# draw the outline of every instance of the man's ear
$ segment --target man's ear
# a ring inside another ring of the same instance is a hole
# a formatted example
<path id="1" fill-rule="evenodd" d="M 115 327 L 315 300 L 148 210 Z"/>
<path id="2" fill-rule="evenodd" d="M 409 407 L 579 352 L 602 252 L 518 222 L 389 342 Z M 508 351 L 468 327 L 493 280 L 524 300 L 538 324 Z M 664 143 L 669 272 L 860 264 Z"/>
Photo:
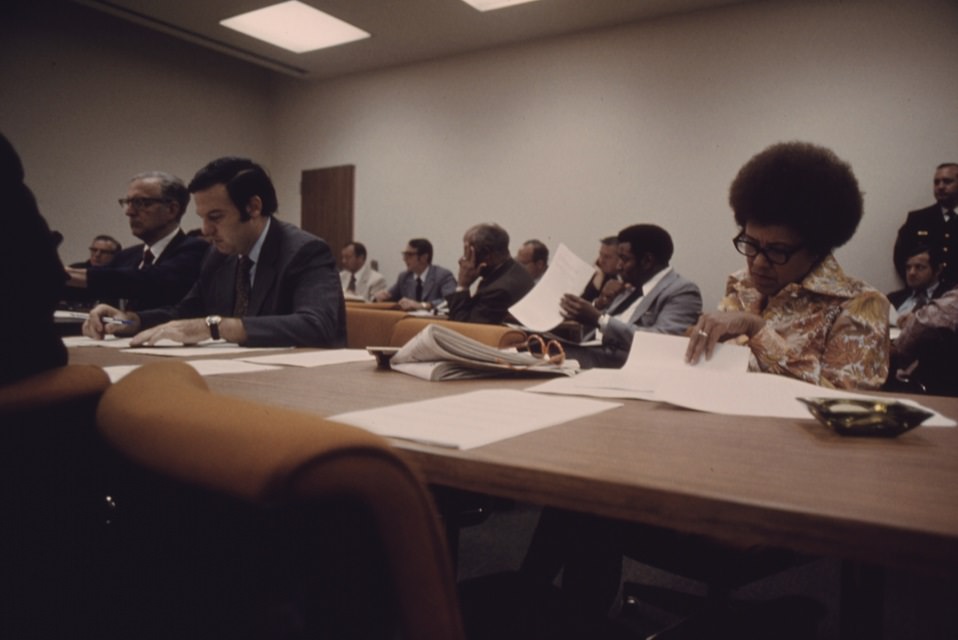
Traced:
<path id="1" fill-rule="evenodd" d="M 251 218 L 257 218 L 262 216 L 262 200 L 258 195 L 254 195 L 248 200 L 246 207 L 246 213 Z"/>

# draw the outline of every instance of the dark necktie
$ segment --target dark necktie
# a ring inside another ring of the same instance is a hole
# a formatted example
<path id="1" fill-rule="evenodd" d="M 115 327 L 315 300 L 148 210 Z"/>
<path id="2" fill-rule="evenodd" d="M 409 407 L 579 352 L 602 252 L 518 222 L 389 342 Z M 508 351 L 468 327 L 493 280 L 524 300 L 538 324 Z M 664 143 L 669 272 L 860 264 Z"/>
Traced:
<path id="1" fill-rule="evenodd" d="M 155 259 L 154 255 L 149 248 L 146 248 L 144 252 L 142 260 L 139 266 L 139 269 L 145 269 L 151 267 Z"/>
<path id="2" fill-rule="evenodd" d="M 354 293 L 356 292 L 356 278 L 354 272 L 350 277 L 349 283 L 347 288 L 347 292 Z"/>
<path id="3" fill-rule="evenodd" d="M 423 285 L 422 280 L 418 275 L 416 278 L 416 301 L 422 301 L 423 295 Z"/>
<path id="4" fill-rule="evenodd" d="M 250 293 L 250 272 L 254 262 L 247 256 L 241 256 L 237 264 L 237 268 L 235 288 L 235 299 L 233 317 L 244 317 L 248 309 Z"/>
<path id="5" fill-rule="evenodd" d="M 916 301 L 912 311 L 916 311 L 923 307 L 929 302 L 929 296 L 926 290 L 920 292 L 916 292 Z"/>

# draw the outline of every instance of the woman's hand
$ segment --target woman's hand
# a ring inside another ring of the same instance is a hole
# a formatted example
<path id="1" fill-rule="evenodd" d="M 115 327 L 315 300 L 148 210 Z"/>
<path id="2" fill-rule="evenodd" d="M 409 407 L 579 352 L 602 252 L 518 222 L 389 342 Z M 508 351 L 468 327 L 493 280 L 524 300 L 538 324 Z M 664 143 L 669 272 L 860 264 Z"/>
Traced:
<path id="1" fill-rule="evenodd" d="M 765 326 L 765 320 L 756 314 L 740 311 L 703 313 L 697 322 L 691 329 L 689 342 L 686 354 L 686 361 L 691 364 L 696 364 L 704 353 L 706 360 L 710 359 L 718 342 L 742 335 L 751 338 Z"/>

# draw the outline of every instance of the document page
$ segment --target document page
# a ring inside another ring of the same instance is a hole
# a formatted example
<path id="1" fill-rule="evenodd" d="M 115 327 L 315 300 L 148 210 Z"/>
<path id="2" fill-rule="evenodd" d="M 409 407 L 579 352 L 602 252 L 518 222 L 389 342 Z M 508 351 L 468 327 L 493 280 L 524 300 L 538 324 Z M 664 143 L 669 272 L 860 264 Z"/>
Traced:
<path id="1" fill-rule="evenodd" d="M 186 361 L 186 363 L 195 369 L 202 376 L 222 374 L 230 374 L 267 371 L 276 369 L 280 367 L 245 362 L 241 360 L 229 360 L 207 359 L 203 360 Z M 142 365 L 113 365 L 104 368 L 110 379 L 114 383 Z"/>
<path id="2" fill-rule="evenodd" d="M 685 363 L 685 353 L 689 338 L 642 331 L 638 331 L 634 335 L 629 357 L 622 369 L 593 369 L 581 372 L 573 378 L 557 379 L 529 388 L 528 391 L 659 401 L 664 401 L 660 389 L 665 380 L 676 380 L 679 388 L 685 383 L 691 385 L 693 379 L 705 372 L 712 375 L 717 373 L 743 372 L 747 370 L 750 353 L 749 348 L 733 344 L 717 344 L 712 358 L 693 366 Z"/>
<path id="3" fill-rule="evenodd" d="M 830 389 L 785 376 L 747 371 L 750 352 L 748 347 L 728 343 L 717 345 L 712 358 L 694 365 L 685 364 L 684 356 L 688 338 L 636 332 L 628 362 L 620 369 L 594 369 L 583 372 L 573 378 L 556 379 L 527 389 L 536 392 L 581 395 L 606 398 L 626 398 L 664 402 L 690 409 L 721 414 L 806 419 L 812 416 L 798 398 L 877 398 L 866 393 Z M 924 422 L 923 426 L 955 426 L 955 421 L 911 400 L 896 400 L 932 411 L 935 415 Z M 886 402 L 892 398 L 881 397 Z"/>
<path id="4" fill-rule="evenodd" d="M 560 244 L 545 273 L 533 289 L 509 309 L 513 317 L 526 328 L 536 332 L 543 332 L 551 330 L 563 322 L 559 301 L 565 293 L 580 294 L 594 273 L 594 267 L 577 256 L 563 244 Z"/>
<path id="5" fill-rule="evenodd" d="M 611 402 L 578 398 L 551 397 L 512 390 L 488 389 L 457 395 L 394 405 L 377 409 L 343 413 L 329 419 L 359 427 L 381 435 L 447 448 L 469 449 L 598 413 L 622 405 Z"/>
<path id="6" fill-rule="evenodd" d="M 313 367 L 352 362 L 358 362 L 375 361 L 375 357 L 364 349 L 330 349 L 326 350 L 306 351 L 291 351 L 277 354 L 240 358 L 246 362 L 261 364 L 306 367 Z"/>

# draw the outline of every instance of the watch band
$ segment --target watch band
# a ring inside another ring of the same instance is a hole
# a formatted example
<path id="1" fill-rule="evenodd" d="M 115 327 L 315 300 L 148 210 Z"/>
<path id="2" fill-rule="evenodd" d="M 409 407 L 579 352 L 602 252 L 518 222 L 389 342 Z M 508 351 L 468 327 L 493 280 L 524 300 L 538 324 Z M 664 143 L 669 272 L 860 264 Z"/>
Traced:
<path id="1" fill-rule="evenodd" d="M 220 316 L 216 315 L 206 316 L 205 320 L 210 332 L 211 338 L 215 340 L 219 340 L 221 338 L 219 329 L 219 325 L 222 320 Z"/>

